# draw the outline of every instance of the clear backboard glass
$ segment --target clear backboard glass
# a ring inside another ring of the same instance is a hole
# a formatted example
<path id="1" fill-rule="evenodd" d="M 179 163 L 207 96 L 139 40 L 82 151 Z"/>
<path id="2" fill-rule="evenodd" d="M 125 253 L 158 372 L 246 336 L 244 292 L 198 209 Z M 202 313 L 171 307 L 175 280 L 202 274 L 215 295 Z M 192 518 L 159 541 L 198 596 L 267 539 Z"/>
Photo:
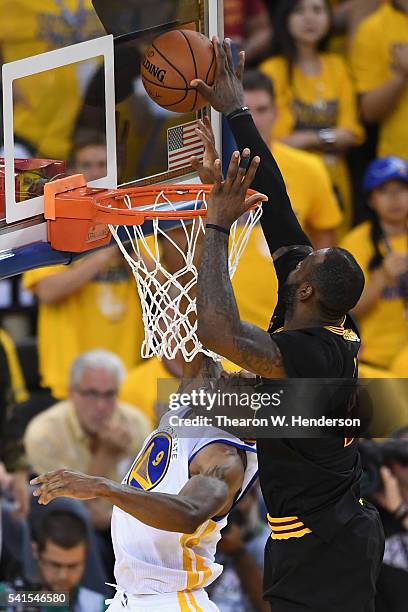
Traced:
<path id="1" fill-rule="evenodd" d="M 59 3 L 24 5 L 24 19 L 38 20 L 37 39 L 31 44 L 27 32 L 27 43 L 15 45 L 11 27 L 0 26 L 0 39 L 4 62 L 2 70 L 3 107 L 3 147 L 0 141 L 0 263 L 3 251 L 46 240 L 46 224 L 43 217 L 43 183 L 62 172 L 85 174 L 88 184 L 105 187 L 170 182 L 195 182 L 197 178 L 189 165 L 188 156 L 176 151 L 172 156 L 168 145 L 179 137 L 188 137 L 202 111 L 184 114 L 174 113 L 161 108 L 146 94 L 140 76 L 140 63 L 145 49 L 157 35 L 174 28 L 194 29 L 208 36 L 222 35 L 222 2 L 199 0 L 124 0 L 118 2 L 107 0 L 69 0 L 69 11 L 58 8 Z M 221 121 L 219 115 L 207 109 L 212 121 L 218 146 L 221 151 Z M 18 3 L 10 3 L 10 23 L 16 26 L 23 17 Z"/>

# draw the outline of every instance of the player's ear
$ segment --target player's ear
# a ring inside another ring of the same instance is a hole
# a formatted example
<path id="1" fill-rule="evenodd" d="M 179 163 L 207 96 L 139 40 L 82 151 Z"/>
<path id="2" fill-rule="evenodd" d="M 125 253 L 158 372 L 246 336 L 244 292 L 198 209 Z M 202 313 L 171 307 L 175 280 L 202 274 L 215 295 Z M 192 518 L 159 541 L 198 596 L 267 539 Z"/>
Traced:
<path id="1" fill-rule="evenodd" d="M 312 286 L 309 282 L 304 282 L 300 284 L 300 285 L 297 292 L 299 300 L 301 301 L 305 301 L 311 298 L 314 292 L 314 290 Z"/>

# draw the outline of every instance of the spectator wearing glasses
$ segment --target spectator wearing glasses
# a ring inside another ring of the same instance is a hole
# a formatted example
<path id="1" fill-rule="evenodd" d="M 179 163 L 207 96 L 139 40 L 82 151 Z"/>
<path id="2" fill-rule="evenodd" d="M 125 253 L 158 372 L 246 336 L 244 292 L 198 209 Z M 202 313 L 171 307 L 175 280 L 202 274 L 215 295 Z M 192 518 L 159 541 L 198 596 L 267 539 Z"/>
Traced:
<path id="1" fill-rule="evenodd" d="M 105 610 L 104 601 L 104 595 L 82 586 L 82 581 L 84 573 L 87 553 L 89 544 L 86 524 L 83 519 L 76 514 L 68 511 L 44 511 L 44 515 L 32 545 L 36 563 L 34 574 L 30 580 L 23 578 L 25 590 L 58 594 L 63 593 L 67 595 L 67 601 L 57 608 L 62 612 L 99 612 Z M 0 585 L 0 592 L 13 593 L 15 585 L 4 583 Z M 49 604 L 34 609 L 42 612 L 53 608 Z M 6 611 L 16 610 L 11 605 Z"/>
<path id="2" fill-rule="evenodd" d="M 28 426 L 25 435 L 25 446 L 28 459 L 35 473 L 42 473 L 65 467 L 108 478 L 120 482 L 129 467 L 133 456 L 138 453 L 146 436 L 150 431 L 149 423 L 140 411 L 131 405 L 118 401 L 117 395 L 125 372 L 122 362 L 116 355 L 104 350 L 96 350 L 81 354 L 73 363 L 71 367 L 69 397 L 66 401 L 61 401 L 35 417 Z M 98 532 L 106 532 L 110 527 L 111 506 L 103 500 L 92 500 L 87 503 L 93 525 Z"/>

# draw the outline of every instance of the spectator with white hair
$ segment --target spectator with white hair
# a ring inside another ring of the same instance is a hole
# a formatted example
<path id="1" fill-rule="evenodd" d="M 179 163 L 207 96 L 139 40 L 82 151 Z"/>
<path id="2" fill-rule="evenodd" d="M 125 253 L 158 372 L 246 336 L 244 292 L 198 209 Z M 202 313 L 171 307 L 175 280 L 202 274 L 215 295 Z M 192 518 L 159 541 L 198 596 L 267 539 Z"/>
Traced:
<path id="1" fill-rule="evenodd" d="M 120 482 L 130 466 L 131 460 L 140 450 L 144 440 L 150 431 L 150 425 L 140 410 L 117 399 L 119 388 L 125 374 L 125 369 L 120 359 L 114 354 L 104 350 L 95 350 L 81 354 L 73 363 L 71 367 L 68 399 L 57 403 L 35 417 L 28 426 L 25 435 L 25 444 L 28 460 L 36 474 L 42 473 L 65 467 L 108 478 Z M 105 533 L 109 530 L 112 506 L 104 500 L 92 500 L 87 503 L 93 525 L 98 532 Z"/>

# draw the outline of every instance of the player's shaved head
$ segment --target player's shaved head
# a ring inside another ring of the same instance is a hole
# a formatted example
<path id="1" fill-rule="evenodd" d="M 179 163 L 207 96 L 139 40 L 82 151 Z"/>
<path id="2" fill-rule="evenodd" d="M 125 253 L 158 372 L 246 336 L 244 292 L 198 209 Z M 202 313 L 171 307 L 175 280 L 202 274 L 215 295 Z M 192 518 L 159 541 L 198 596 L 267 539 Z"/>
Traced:
<path id="1" fill-rule="evenodd" d="M 364 274 L 354 257 L 344 249 L 336 247 L 314 251 L 298 264 L 297 268 L 291 273 L 282 289 L 281 294 L 285 304 L 286 318 L 291 319 L 295 313 L 297 305 L 308 304 L 308 309 L 319 309 L 315 314 L 320 318 L 327 321 L 339 320 L 355 307 L 362 293 L 364 286 Z"/>
<path id="2" fill-rule="evenodd" d="M 330 318 L 339 318 L 355 307 L 362 294 L 365 281 L 363 271 L 351 253 L 344 249 L 336 247 L 316 251 L 310 257 L 312 261 L 308 273 L 309 279 L 317 295 L 322 314 Z"/>

